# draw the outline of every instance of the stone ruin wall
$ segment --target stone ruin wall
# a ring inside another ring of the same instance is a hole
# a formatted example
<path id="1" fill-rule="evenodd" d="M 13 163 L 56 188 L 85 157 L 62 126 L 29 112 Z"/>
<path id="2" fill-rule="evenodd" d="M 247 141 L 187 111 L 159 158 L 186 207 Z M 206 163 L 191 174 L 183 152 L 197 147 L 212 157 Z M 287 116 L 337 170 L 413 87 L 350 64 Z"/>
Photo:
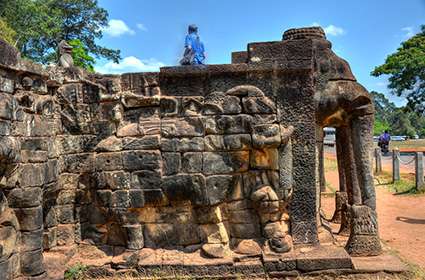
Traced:
<path id="1" fill-rule="evenodd" d="M 0 254 L 0 279 L 22 275 L 43 277 L 42 250 L 88 242 L 101 247 L 112 246 L 125 249 L 158 248 L 174 248 L 189 251 L 202 247 L 208 257 L 223 257 L 238 249 L 238 243 L 244 239 L 257 239 L 263 250 L 268 250 L 274 239 L 283 239 L 289 245 L 301 243 L 316 244 L 318 240 L 318 197 L 316 159 L 316 107 L 314 95 L 320 77 L 315 77 L 314 40 L 304 40 L 248 44 L 248 52 L 235 53 L 232 60 L 237 64 L 200 67 L 179 67 L 163 68 L 160 73 L 137 73 L 118 75 L 87 74 L 80 69 L 53 67 L 43 68 L 20 59 L 12 48 L 0 42 L 0 86 L 1 188 L 3 195 L 0 204 L 0 238 L 3 249 Z"/>

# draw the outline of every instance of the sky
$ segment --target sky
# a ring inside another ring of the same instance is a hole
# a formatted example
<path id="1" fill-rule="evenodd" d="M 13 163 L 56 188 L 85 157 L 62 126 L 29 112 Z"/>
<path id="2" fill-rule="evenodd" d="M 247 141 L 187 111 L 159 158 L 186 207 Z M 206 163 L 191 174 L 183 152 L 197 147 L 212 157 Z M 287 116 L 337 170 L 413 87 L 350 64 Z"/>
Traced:
<path id="1" fill-rule="evenodd" d="M 99 5 L 109 12 L 109 25 L 104 30 L 104 36 L 98 43 L 107 47 L 121 50 L 122 58 L 120 65 L 100 59 L 94 68 L 100 73 L 117 73 L 151 71 L 158 71 L 160 67 L 177 65 L 183 51 L 184 39 L 189 24 L 196 24 L 207 51 L 207 64 L 221 64 L 230 63 L 232 51 L 246 50 L 246 45 L 251 42 L 277 41 L 281 40 L 283 32 L 289 28 L 319 25 L 323 27 L 328 39 L 332 42 L 335 53 L 348 61 L 357 80 L 370 91 L 382 92 L 399 106 L 404 104 L 404 98 L 394 97 L 387 88 L 387 77 L 371 77 L 370 72 L 377 66 L 384 63 L 386 56 L 397 50 L 401 42 L 419 32 L 420 25 L 425 23 L 425 0 L 360 0 L 352 1 L 330 0 L 290 1 L 284 0 L 120 0 L 99 0 Z"/>

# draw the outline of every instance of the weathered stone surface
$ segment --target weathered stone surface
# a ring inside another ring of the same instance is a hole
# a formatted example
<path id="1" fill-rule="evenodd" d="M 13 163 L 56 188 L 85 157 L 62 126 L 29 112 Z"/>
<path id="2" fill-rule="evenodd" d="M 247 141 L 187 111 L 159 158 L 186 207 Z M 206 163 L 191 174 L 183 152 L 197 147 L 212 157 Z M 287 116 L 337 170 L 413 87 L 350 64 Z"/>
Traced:
<path id="1" fill-rule="evenodd" d="M 280 129 L 279 125 L 275 124 L 265 124 L 261 125 L 257 125 L 253 126 L 253 131 L 252 136 L 253 146 L 256 148 L 274 147 L 278 147 L 281 143 L 281 138 Z"/>
<path id="2" fill-rule="evenodd" d="M 38 230 L 28 232 L 26 231 L 21 232 L 21 252 L 25 252 L 37 250 L 42 249 L 43 233 L 43 228 Z"/>
<path id="3" fill-rule="evenodd" d="M 201 137 L 195 137 L 191 138 L 174 138 L 170 139 L 164 138 L 161 139 L 161 151 L 178 152 L 199 151 L 204 151 L 204 139 Z"/>
<path id="4" fill-rule="evenodd" d="M 202 153 L 200 152 L 188 152 L 183 154 L 182 159 L 182 171 L 186 173 L 197 173 L 202 172 L 202 164 L 203 160 Z"/>
<path id="5" fill-rule="evenodd" d="M 114 136 L 112 136 L 105 139 L 98 143 L 95 149 L 95 151 L 100 152 L 113 152 L 120 151 L 122 148 L 122 139 L 118 138 Z"/>
<path id="6" fill-rule="evenodd" d="M 243 108 L 245 113 L 262 114 L 267 114 L 276 113 L 276 106 L 274 102 L 270 99 L 266 97 L 243 97 L 242 100 Z"/>
<path id="7" fill-rule="evenodd" d="M 223 258 L 230 255 L 229 249 L 225 246 L 221 244 L 204 244 L 202 247 L 202 251 L 207 257 L 214 258 Z"/>
<path id="8" fill-rule="evenodd" d="M 201 118 L 197 117 L 186 117 L 184 118 L 165 118 L 161 120 L 161 135 L 166 138 L 179 137 L 196 137 L 203 136 L 204 132 L 204 128 L 203 123 Z"/>
<path id="9" fill-rule="evenodd" d="M 35 207 L 40 205 L 42 201 L 42 192 L 41 188 L 35 187 L 31 188 L 15 188 L 10 191 L 7 197 L 8 202 L 10 207 L 17 208 L 22 208 Z"/>
<path id="10" fill-rule="evenodd" d="M 39 207 L 25 208 L 20 208 L 14 209 L 17 218 L 18 218 L 21 230 L 30 231 L 37 230 L 43 227 L 43 214 L 42 207 L 38 206 Z"/>
<path id="11" fill-rule="evenodd" d="M 161 175 L 158 171 L 142 170 L 141 171 L 137 171 L 132 173 L 132 183 L 131 181 L 132 188 L 149 189 L 157 189 L 160 187 L 161 181 Z"/>
<path id="12" fill-rule="evenodd" d="M 96 170 L 99 171 L 107 171 L 118 170 L 123 168 L 123 155 L 119 152 L 113 152 L 111 153 L 102 153 L 96 154 L 95 160 Z"/>
<path id="13" fill-rule="evenodd" d="M 42 249 L 38 249 L 40 250 L 31 251 L 22 253 L 20 257 L 21 265 L 21 271 L 23 275 L 29 276 L 34 275 L 38 275 L 44 272 L 43 260 Z"/>
<path id="14" fill-rule="evenodd" d="M 161 184 L 161 187 L 166 195 L 170 200 L 177 200 L 175 201 L 184 200 L 189 200 L 193 203 L 197 205 L 201 205 L 205 203 L 205 179 L 203 175 L 197 174 L 193 174 L 191 175 L 172 175 L 174 176 L 163 177 Z"/>
<path id="15" fill-rule="evenodd" d="M 179 153 L 168 152 L 162 153 L 163 167 L 163 171 L 165 176 L 173 175 L 179 173 L 181 169 L 181 154 Z"/>
<path id="16" fill-rule="evenodd" d="M 126 170 L 156 170 L 160 168 L 160 163 L 161 159 L 159 151 L 130 151 L 126 152 L 122 152 L 123 158 L 123 165 Z"/>
<path id="17" fill-rule="evenodd" d="M 125 150 L 145 150 L 158 149 L 160 145 L 160 140 L 159 135 L 146 135 L 146 136 L 139 138 L 129 138 L 127 137 L 122 139 L 122 149 Z"/>
<path id="18" fill-rule="evenodd" d="M 144 246 L 143 231 L 141 224 L 137 224 L 135 225 L 125 225 L 124 227 L 126 230 L 127 237 L 128 239 L 127 244 L 127 248 L 129 249 L 138 250 L 143 248 Z"/>
<path id="19" fill-rule="evenodd" d="M 162 97 L 160 101 L 160 112 L 161 116 L 168 117 L 175 116 L 179 113 L 179 109 L 180 99 L 169 97 Z"/>
<path id="20" fill-rule="evenodd" d="M 203 152 L 203 172 L 206 174 L 218 174 L 229 173 L 240 172 L 248 170 L 249 152 L 243 151 L 237 152 Z"/>
<path id="21" fill-rule="evenodd" d="M 205 137 L 205 151 L 219 151 L 240 150 L 249 150 L 251 147 L 251 136 L 248 134 L 239 134 L 241 135 L 235 134 L 237 135 L 209 135 Z"/>
<path id="22" fill-rule="evenodd" d="M 106 189 L 106 188 L 114 190 L 119 189 L 129 189 L 130 187 L 130 173 L 129 173 L 122 171 L 107 171 L 103 172 L 99 172 L 97 175 L 97 188 L 102 189 Z"/>
<path id="23" fill-rule="evenodd" d="M 201 238 L 204 242 L 211 244 L 225 244 L 229 242 L 229 240 L 228 235 L 223 223 L 218 223 L 216 224 L 204 224 L 199 226 L 200 232 L 199 234 Z"/>
<path id="24" fill-rule="evenodd" d="M 265 169 L 278 170 L 279 168 L 279 162 L 278 153 L 277 149 L 254 149 L 250 152 L 252 153 L 250 157 L 250 166 L 254 168 L 255 169 Z"/>

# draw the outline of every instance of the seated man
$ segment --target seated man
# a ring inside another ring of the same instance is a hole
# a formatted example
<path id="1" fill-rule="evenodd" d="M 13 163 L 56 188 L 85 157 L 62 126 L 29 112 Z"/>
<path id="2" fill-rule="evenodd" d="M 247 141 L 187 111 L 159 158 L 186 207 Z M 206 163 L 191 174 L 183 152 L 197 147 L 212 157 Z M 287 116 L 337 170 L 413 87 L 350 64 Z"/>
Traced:
<path id="1" fill-rule="evenodd" d="M 199 35 L 197 33 L 198 29 L 196 25 L 189 25 L 188 30 L 188 34 L 185 39 L 185 51 L 183 57 L 180 61 L 180 65 L 199 65 L 204 64 L 205 56 L 205 51 L 204 46 L 200 39 Z"/>

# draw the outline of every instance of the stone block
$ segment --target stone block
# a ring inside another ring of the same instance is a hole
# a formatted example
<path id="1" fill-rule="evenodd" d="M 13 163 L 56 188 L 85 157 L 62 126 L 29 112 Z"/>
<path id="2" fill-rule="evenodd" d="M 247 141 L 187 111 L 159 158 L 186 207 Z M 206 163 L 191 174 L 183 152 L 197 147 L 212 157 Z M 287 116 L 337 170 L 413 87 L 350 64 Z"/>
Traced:
<path id="1" fill-rule="evenodd" d="M 51 227 L 53 228 L 48 228 L 44 230 L 42 242 L 43 244 L 43 248 L 44 250 L 48 250 L 52 248 L 57 246 L 57 231 L 56 227 Z"/>
<path id="2" fill-rule="evenodd" d="M 250 163 L 251 168 L 256 169 L 262 169 L 279 170 L 279 161 L 278 150 L 273 148 L 269 149 L 255 149 L 251 150 Z"/>
<path id="3" fill-rule="evenodd" d="M 202 112 L 203 108 L 204 98 L 200 96 L 195 96 L 191 97 L 182 97 L 181 100 L 181 105 L 180 114 L 184 116 L 194 116 L 198 115 Z"/>
<path id="4" fill-rule="evenodd" d="M 64 155 L 62 159 L 63 161 L 63 171 L 70 173 L 75 173 L 92 172 L 94 169 L 94 159 L 93 154 L 89 153 L 81 153 L 83 154 L 78 154 Z"/>
<path id="5" fill-rule="evenodd" d="M 161 165 L 161 157 L 159 151 L 130 151 L 126 152 L 123 152 L 123 165 L 126 170 L 149 170 L 153 171 L 159 169 Z"/>
<path id="6" fill-rule="evenodd" d="M 160 115 L 163 117 L 168 117 L 177 116 L 177 115 L 179 112 L 180 102 L 180 98 L 168 97 L 161 97 L 160 104 Z"/>
<path id="7" fill-rule="evenodd" d="M 139 224 L 136 224 L 132 225 L 125 225 L 122 227 L 126 230 L 127 240 L 127 245 L 126 247 L 131 250 L 139 250 L 143 248 L 144 246 L 143 229 L 141 225 Z"/>
<path id="8" fill-rule="evenodd" d="M 7 199 L 10 207 L 15 208 L 22 208 L 35 207 L 41 205 L 42 199 L 42 192 L 41 188 L 37 187 L 30 187 L 26 188 L 15 188 L 10 191 L 7 196 Z"/>
<path id="9" fill-rule="evenodd" d="M 14 209 L 16 217 L 17 217 L 20 225 L 20 229 L 24 231 L 30 231 L 37 230 L 43 227 L 43 213 L 42 208 L 43 207 L 39 206 L 38 207 L 26 208 L 18 208 Z"/>
<path id="10" fill-rule="evenodd" d="M 21 161 L 25 163 L 29 162 L 30 163 L 39 163 L 46 162 L 48 158 L 48 154 L 47 151 L 32 151 L 25 150 L 21 151 Z"/>
<path id="11" fill-rule="evenodd" d="M 112 152 L 110 153 L 100 153 L 96 154 L 95 158 L 96 160 L 96 170 L 99 171 L 111 171 L 116 170 L 123 169 L 123 157 L 121 153 L 119 152 Z"/>
<path id="12" fill-rule="evenodd" d="M 179 173 L 181 168 L 181 155 L 180 153 L 168 152 L 162 152 L 162 156 L 163 166 L 162 165 L 163 172 L 165 176 L 173 175 Z"/>
<path id="13" fill-rule="evenodd" d="M 60 191 L 59 192 L 57 196 L 56 202 L 58 205 L 73 204 L 75 203 L 76 193 L 76 191 L 74 190 L 65 189 Z"/>
<path id="14" fill-rule="evenodd" d="M 253 114 L 272 114 L 277 112 L 275 103 L 269 98 L 267 97 L 245 97 L 241 99 L 243 100 L 242 101 L 244 113 Z"/>
<path id="15" fill-rule="evenodd" d="M 96 191 L 98 202 L 100 206 L 105 207 L 112 207 L 112 191 L 110 190 L 100 190 Z"/>
<path id="16" fill-rule="evenodd" d="M 161 119 L 157 118 L 150 118 L 148 119 L 140 119 L 139 122 L 139 127 L 143 135 L 159 135 L 161 132 Z"/>
<path id="17" fill-rule="evenodd" d="M 37 250 L 42 249 L 43 241 L 43 229 L 38 229 L 40 230 L 30 231 L 22 231 L 21 234 L 21 241 L 20 252 L 25 252 Z"/>
<path id="18" fill-rule="evenodd" d="M 113 190 L 124 189 L 129 189 L 130 187 L 130 173 L 122 171 L 105 171 L 103 172 L 97 173 L 97 188 L 102 189 L 109 189 Z"/>
<path id="19" fill-rule="evenodd" d="M 205 123 L 205 133 L 208 134 L 250 134 L 252 129 L 252 116 L 243 114 L 237 115 L 220 115 L 209 118 L 206 118 Z"/>
<path id="20" fill-rule="evenodd" d="M 121 150 L 123 145 L 123 140 L 120 138 L 115 137 L 117 136 L 111 136 L 105 139 L 104 139 L 97 144 L 94 150 L 97 152 L 114 152 L 119 151 Z"/>
<path id="21" fill-rule="evenodd" d="M 57 228 L 57 245 L 59 246 L 72 245 L 74 244 L 75 236 L 75 225 L 73 224 L 68 224 L 64 225 L 58 225 Z"/>
<path id="22" fill-rule="evenodd" d="M 129 198 L 129 192 L 126 190 L 117 190 L 112 193 L 112 206 L 114 207 L 121 208 L 125 208 L 129 207 L 130 203 Z"/>
<path id="23" fill-rule="evenodd" d="M 44 227 L 49 228 L 47 227 L 52 227 L 57 225 L 57 217 L 56 212 L 53 206 L 45 206 L 43 210 L 44 217 Z"/>
<path id="24" fill-rule="evenodd" d="M 16 252 L 19 251 L 19 246 L 18 227 L 10 226 L 4 226 L 0 227 L 0 236 L 1 244 L 0 255 L 2 260 L 7 257 Z M 6 217 L 1 217 L 4 218 L 8 218 Z"/>
<path id="25" fill-rule="evenodd" d="M 59 205 L 55 207 L 55 209 L 57 216 L 58 222 L 64 224 L 68 224 L 73 223 L 75 222 L 74 215 L 74 205 Z"/>
<path id="26" fill-rule="evenodd" d="M 140 208 L 144 207 L 145 203 L 144 195 L 144 191 L 142 190 L 130 190 L 129 193 L 129 200 L 130 208 Z"/>
<path id="27" fill-rule="evenodd" d="M 199 234 L 202 240 L 207 243 L 212 244 L 225 244 L 229 242 L 229 240 L 227 232 L 225 227 L 223 223 L 218 223 L 216 224 L 204 224 L 199 226 Z"/>
<path id="28" fill-rule="evenodd" d="M 249 223 L 254 224 L 259 223 L 258 217 L 257 214 L 254 209 L 243 209 L 245 210 L 241 210 L 229 211 L 228 214 L 229 218 L 229 222 L 233 224 L 240 224 Z"/>
<path id="29" fill-rule="evenodd" d="M 351 259 L 347 252 L 343 248 L 334 246 L 316 246 L 304 253 L 300 251 L 295 252 L 296 257 L 297 269 L 304 272 L 321 270 L 332 269 L 350 269 L 353 267 Z"/>
<path id="30" fill-rule="evenodd" d="M 132 173 L 132 179 L 131 186 L 132 188 L 147 189 L 156 189 L 160 188 L 161 176 L 160 172 L 156 170 L 155 171 L 145 170 L 140 170 L 142 171 L 137 171 Z"/>
<path id="31" fill-rule="evenodd" d="M 195 214 L 196 220 L 199 224 L 216 224 L 221 223 L 223 219 L 220 207 L 215 206 L 213 207 L 200 207 L 193 209 L 195 210 Z"/>
<path id="32" fill-rule="evenodd" d="M 171 152 L 178 152 L 199 151 L 204 151 L 204 138 L 202 137 L 194 137 L 192 138 L 162 138 L 161 141 L 161 149 L 162 151 Z"/>
<path id="33" fill-rule="evenodd" d="M 44 272 L 42 249 L 38 249 L 40 250 L 37 250 L 21 253 L 20 257 L 21 269 L 21 273 L 26 276 L 38 275 Z"/>
<path id="34" fill-rule="evenodd" d="M 149 107 L 156 106 L 160 105 L 160 100 L 159 96 L 146 96 L 138 95 L 128 92 L 124 92 L 123 96 L 122 97 L 122 102 L 125 107 L 128 108 Z"/>
<path id="35" fill-rule="evenodd" d="M 257 125 L 253 126 L 252 138 L 253 146 L 256 148 L 269 148 L 276 147 L 280 146 L 281 142 L 280 128 L 279 125 L 275 124 L 263 124 L 261 125 Z"/>
<path id="36" fill-rule="evenodd" d="M 188 152 L 183 154 L 182 159 L 182 171 L 186 173 L 198 173 L 202 171 L 202 153 L 200 152 Z"/>
<path id="37" fill-rule="evenodd" d="M 160 206 L 169 204 L 168 199 L 162 190 L 163 189 L 146 189 L 144 190 L 143 190 L 145 202 L 146 205 L 151 205 Z"/>
<path id="38" fill-rule="evenodd" d="M 230 224 L 230 235 L 235 238 L 242 239 L 253 239 L 260 238 L 262 237 L 260 227 L 261 226 L 257 223 L 254 224 L 250 223 L 244 223 L 242 224 Z"/>
<path id="39" fill-rule="evenodd" d="M 238 181 L 239 176 L 235 175 L 216 175 L 212 176 L 208 176 L 206 179 L 206 189 L 209 205 L 213 205 L 221 203 L 227 200 L 229 194 Z"/>
<path id="40" fill-rule="evenodd" d="M 196 205 L 203 204 L 205 203 L 205 179 L 203 175 L 199 174 L 194 174 L 190 175 L 175 175 L 171 176 L 163 177 L 161 184 L 161 187 L 168 198 L 173 201 L 182 201 L 189 200 Z"/>
<path id="41" fill-rule="evenodd" d="M 249 155 L 249 151 L 240 151 L 236 152 L 203 152 L 203 170 L 205 174 L 224 174 L 229 173 L 242 172 L 248 170 Z"/>
<path id="42" fill-rule="evenodd" d="M 117 135 L 119 137 L 126 137 L 143 136 L 144 134 L 143 130 L 139 125 L 138 123 L 128 123 L 130 124 L 126 124 L 121 127 L 118 128 Z"/>
<path id="43" fill-rule="evenodd" d="M 146 150 L 159 149 L 160 143 L 160 139 L 159 135 L 146 135 L 146 136 L 135 138 L 128 138 L 130 137 L 123 138 L 123 150 Z"/>
<path id="44" fill-rule="evenodd" d="M 204 132 L 204 126 L 202 120 L 202 118 L 198 117 L 185 117 L 183 118 L 165 118 L 161 120 L 161 135 L 166 138 L 181 137 L 198 137 L 203 136 Z"/>
<path id="45" fill-rule="evenodd" d="M 233 135 L 207 135 L 205 138 L 205 151 L 219 151 L 240 150 L 249 150 L 251 147 L 251 135 L 247 134 L 237 134 Z"/>

